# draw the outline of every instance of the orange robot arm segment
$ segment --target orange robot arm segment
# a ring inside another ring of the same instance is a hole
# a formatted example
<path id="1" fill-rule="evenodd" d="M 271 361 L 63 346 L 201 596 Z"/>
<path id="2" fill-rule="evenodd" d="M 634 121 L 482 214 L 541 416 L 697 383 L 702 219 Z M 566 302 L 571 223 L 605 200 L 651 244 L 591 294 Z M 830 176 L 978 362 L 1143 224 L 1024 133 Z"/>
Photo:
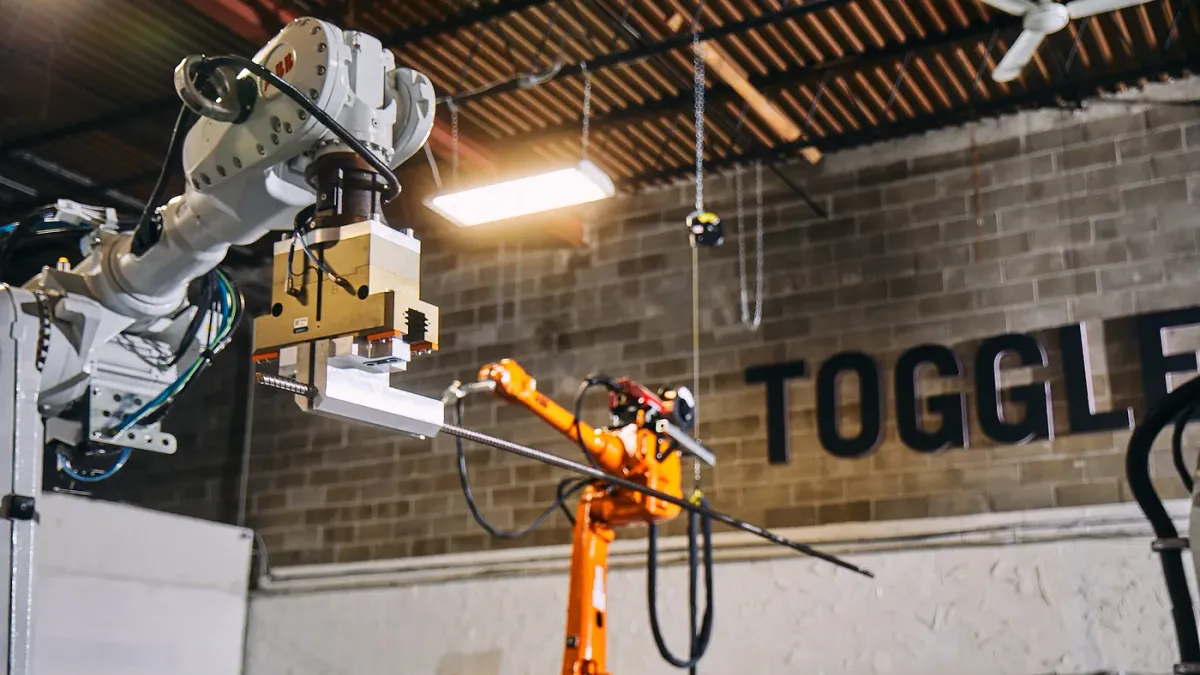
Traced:
<path id="1" fill-rule="evenodd" d="M 612 499 L 603 488 L 588 486 L 579 503 L 573 533 L 566 639 L 561 675 L 609 675 L 606 666 L 607 571 L 609 543 L 614 539 L 614 531 L 606 522 L 606 512 L 612 505 Z"/>
<path id="2" fill-rule="evenodd" d="M 624 442 L 614 434 L 598 430 L 580 421 L 577 428 L 574 414 L 536 390 L 536 382 L 521 366 L 511 359 L 506 359 L 484 366 L 479 373 L 479 381 L 490 380 L 496 382 L 496 393 L 506 400 L 523 405 L 552 427 L 572 440 L 581 441 L 604 471 L 621 475 L 626 462 L 626 450 Z"/>

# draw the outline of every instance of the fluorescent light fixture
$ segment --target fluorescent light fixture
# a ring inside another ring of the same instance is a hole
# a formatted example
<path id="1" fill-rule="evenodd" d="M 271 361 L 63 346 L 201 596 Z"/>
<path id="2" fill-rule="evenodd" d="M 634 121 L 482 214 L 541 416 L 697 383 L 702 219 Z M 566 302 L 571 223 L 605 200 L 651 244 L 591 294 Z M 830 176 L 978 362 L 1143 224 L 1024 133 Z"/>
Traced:
<path id="1" fill-rule="evenodd" d="M 574 166 L 425 199 L 426 206 L 457 225 L 470 227 L 592 202 L 611 197 L 616 193 L 613 182 L 599 167 L 589 160 L 583 160 Z"/>

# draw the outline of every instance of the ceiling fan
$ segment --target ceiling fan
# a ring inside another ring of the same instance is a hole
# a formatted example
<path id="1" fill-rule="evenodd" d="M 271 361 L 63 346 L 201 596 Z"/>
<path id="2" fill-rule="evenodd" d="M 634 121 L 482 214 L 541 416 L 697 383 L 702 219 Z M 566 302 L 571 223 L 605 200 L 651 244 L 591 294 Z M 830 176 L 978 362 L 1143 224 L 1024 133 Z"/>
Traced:
<path id="1" fill-rule="evenodd" d="M 994 8 L 1023 18 L 1023 31 L 993 71 L 993 80 L 1005 83 L 1016 78 L 1027 63 L 1033 58 L 1039 45 L 1046 36 L 1061 30 L 1073 19 L 1079 19 L 1146 3 L 1151 0 L 1072 0 L 1063 4 L 1052 0 L 981 0 L 985 4 Z"/>

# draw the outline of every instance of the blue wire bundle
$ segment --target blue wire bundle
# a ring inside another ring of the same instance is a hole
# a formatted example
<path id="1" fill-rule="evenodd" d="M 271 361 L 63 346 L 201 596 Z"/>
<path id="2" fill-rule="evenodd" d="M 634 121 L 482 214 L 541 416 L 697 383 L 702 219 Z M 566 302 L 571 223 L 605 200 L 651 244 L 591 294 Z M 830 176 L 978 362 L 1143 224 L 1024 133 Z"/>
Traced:
<path id="1" fill-rule="evenodd" d="M 211 360 L 213 356 L 224 348 L 230 340 L 243 310 L 241 300 L 232 281 L 221 270 L 215 270 L 217 292 L 216 302 L 217 318 L 215 324 L 209 326 L 209 339 L 199 357 L 181 374 L 159 394 L 125 418 L 110 431 L 114 437 L 161 410 L 173 400 L 175 396 L 189 385 Z M 82 482 L 98 482 L 106 479 L 117 473 L 128 462 L 132 449 L 125 447 L 115 464 L 108 469 L 97 473 L 86 474 L 74 468 L 65 453 L 58 451 L 58 468 L 71 479 Z M 197 311 L 205 311 L 201 306 Z"/>

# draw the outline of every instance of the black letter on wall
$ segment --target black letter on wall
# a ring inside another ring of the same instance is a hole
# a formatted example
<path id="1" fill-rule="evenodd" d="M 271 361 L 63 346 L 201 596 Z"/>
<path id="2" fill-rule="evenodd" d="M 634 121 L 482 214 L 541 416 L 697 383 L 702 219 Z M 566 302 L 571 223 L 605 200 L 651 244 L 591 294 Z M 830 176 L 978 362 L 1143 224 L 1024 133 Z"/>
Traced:
<path id="1" fill-rule="evenodd" d="M 1091 378 L 1090 361 L 1087 349 L 1086 330 L 1083 324 L 1062 326 L 1059 330 L 1059 339 L 1063 362 L 1063 372 L 1067 393 L 1067 406 L 1071 433 L 1090 433 L 1134 428 L 1134 417 L 1132 408 L 1096 413 Z"/>
<path id="2" fill-rule="evenodd" d="M 1163 354 L 1162 330 L 1170 327 L 1200 324 L 1200 308 L 1193 307 L 1137 316 L 1137 330 L 1140 349 L 1143 396 L 1146 410 L 1149 411 L 1167 391 L 1166 378 L 1167 373 L 1193 371 L 1197 369 L 1197 358 L 1195 352 L 1167 355 Z"/>
<path id="3" fill-rule="evenodd" d="M 917 395 L 918 371 L 921 366 L 926 364 L 934 366 L 939 377 L 961 376 L 962 366 L 956 354 L 944 346 L 928 344 L 914 347 L 904 352 L 896 362 L 894 383 L 895 389 L 898 434 L 902 442 L 910 448 L 919 452 L 936 453 L 951 447 L 967 448 L 966 399 L 963 394 L 942 394 L 928 398 L 924 406 L 919 408 Z M 941 426 L 933 431 L 926 431 L 921 428 L 924 409 L 941 416 Z"/>
<path id="4" fill-rule="evenodd" d="M 751 367 L 745 371 L 745 380 L 747 384 L 767 384 L 767 408 L 768 456 L 770 464 L 788 464 L 790 457 L 790 441 L 788 428 L 789 412 L 787 379 L 808 376 L 805 360 L 784 363 Z"/>
<path id="5" fill-rule="evenodd" d="M 1002 392 L 999 387 L 999 365 L 1003 354 L 1010 353 L 1017 355 L 1022 366 L 1047 366 L 1047 355 L 1044 348 L 1033 337 L 1023 334 L 1004 334 L 987 339 L 980 345 L 975 362 L 975 372 L 980 426 L 986 435 L 999 443 L 1010 444 L 1024 443 L 1036 438 L 1045 439 L 1053 438 L 1050 386 L 1048 382 L 1018 386 L 1007 390 L 1012 401 L 1023 404 L 1024 416 L 1022 422 L 1010 423 L 1004 419 Z"/>
<path id="6" fill-rule="evenodd" d="M 818 373 L 817 390 L 817 402 L 818 434 L 823 447 L 835 456 L 846 458 L 863 456 L 877 447 L 882 439 L 884 413 L 879 370 L 874 360 L 868 355 L 858 352 L 846 352 L 835 355 L 823 364 Z M 861 430 L 855 438 L 841 438 L 839 431 L 839 412 L 840 406 L 838 386 L 839 377 L 845 370 L 857 373 L 860 389 Z"/>

